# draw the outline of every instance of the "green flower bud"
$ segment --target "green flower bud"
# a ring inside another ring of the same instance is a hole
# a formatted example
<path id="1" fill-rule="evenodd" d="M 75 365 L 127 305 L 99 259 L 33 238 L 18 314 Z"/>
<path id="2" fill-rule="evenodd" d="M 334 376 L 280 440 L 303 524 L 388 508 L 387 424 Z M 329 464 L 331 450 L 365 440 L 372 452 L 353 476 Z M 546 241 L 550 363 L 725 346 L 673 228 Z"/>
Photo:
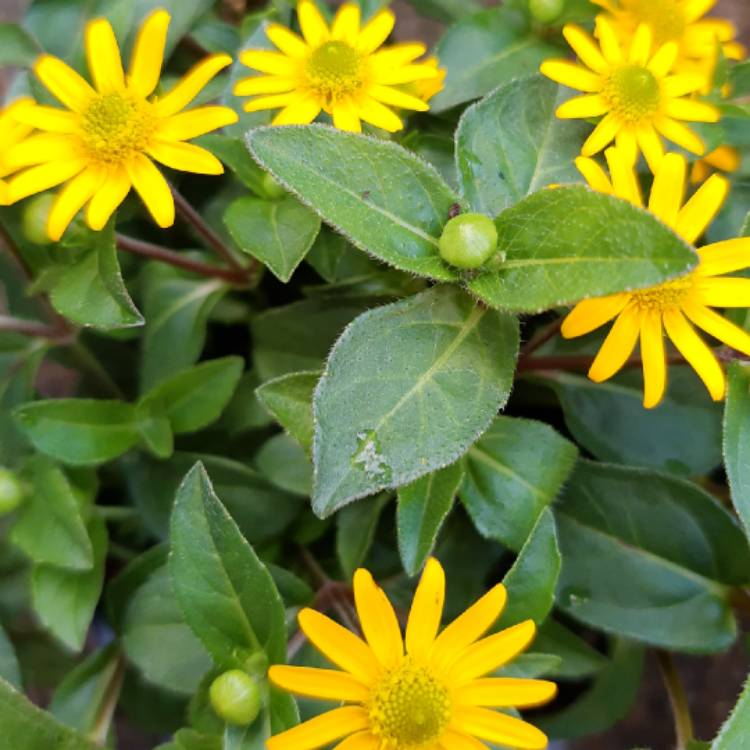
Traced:
<path id="1" fill-rule="evenodd" d="M 268 671 L 269 663 L 267 655 L 261 651 L 258 651 L 250 656 L 244 663 L 243 666 L 244 671 L 252 677 L 258 680 L 265 680 Z"/>
<path id="2" fill-rule="evenodd" d="M 266 172 L 262 178 L 262 188 L 266 195 L 266 197 L 272 200 L 277 200 L 282 198 L 287 195 L 287 191 L 283 187 L 270 173 Z"/>
<path id="3" fill-rule="evenodd" d="M 497 230 L 493 221 L 485 215 L 473 213 L 468 213 L 454 217 L 447 223 L 439 240 L 439 248 L 441 257 L 448 263 L 459 268 L 468 269 L 473 269 L 481 266 L 496 253 L 498 239 Z"/>
<path id="4" fill-rule="evenodd" d="M 24 487 L 16 475 L 8 469 L 0 468 L 0 516 L 11 512 L 19 506 L 25 495 Z"/>
<path id="5" fill-rule="evenodd" d="M 542 23 L 548 24 L 553 22 L 561 16 L 565 6 L 565 0 L 528 0 L 529 10 L 534 19 Z"/>
<path id="6" fill-rule="evenodd" d="M 46 245 L 52 243 L 47 233 L 47 222 L 55 196 L 50 193 L 45 193 L 37 196 L 27 202 L 23 208 L 22 217 L 22 231 L 25 237 L 31 242 L 40 245 Z"/>
<path id="7" fill-rule="evenodd" d="M 210 702 L 217 715 L 226 722 L 233 725 L 244 726 L 253 722 L 260 713 L 261 705 L 261 694 L 257 681 L 241 670 L 236 669 L 225 672 L 214 680 L 209 689 Z"/>

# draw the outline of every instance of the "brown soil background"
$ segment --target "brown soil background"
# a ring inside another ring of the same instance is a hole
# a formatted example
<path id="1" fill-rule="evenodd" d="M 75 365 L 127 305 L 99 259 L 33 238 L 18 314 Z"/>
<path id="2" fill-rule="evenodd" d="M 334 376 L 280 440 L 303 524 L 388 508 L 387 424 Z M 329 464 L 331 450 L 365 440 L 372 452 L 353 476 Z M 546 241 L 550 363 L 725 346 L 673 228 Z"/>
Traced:
<path id="1" fill-rule="evenodd" d="M 709 739 L 714 736 L 734 704 L 750 665 L 746 636 L 742 635 L 734 649 L 726 654 L 710 658 L 677 657 L 677 665 L 684 682 L 693 714 L 698 738 Z M 630 750 L 634 748 L 648 748 L 652 750 L 671 750 L 675 745 L 671 713 L 655 659 L 650 657 L 647 662 L 646 675 L 635 706 L 627 718 L 611 731 L 592 738 L 561 745 L 559 750 Z M 438 39 L 443 29 L 441 24 L 420 18 L 408 3 L 397 0 L 393 4 L 399 15 L 398 38 L 419 38 L 431 43 Z M 736 23 L 743 41 L 750 46 L 750 0 L 719 0 L 715 14 L 730 18 Z M 120 750 L 147 750 L 157 742 L 132 735 L 127 727 L 120 725 Z M 27 4 L 27 0 L 0 0 L 0 21 L 16 21 Z M 242 5 L 244 0 L 224 0 L 228 5 L 234 8 Z M 7 73 L 0 72 L 0 94 L 7 80 Z M 489 0 L 487 6 L 498 4 Z M 248 5 L 260 5 L 251 1 Z"/>

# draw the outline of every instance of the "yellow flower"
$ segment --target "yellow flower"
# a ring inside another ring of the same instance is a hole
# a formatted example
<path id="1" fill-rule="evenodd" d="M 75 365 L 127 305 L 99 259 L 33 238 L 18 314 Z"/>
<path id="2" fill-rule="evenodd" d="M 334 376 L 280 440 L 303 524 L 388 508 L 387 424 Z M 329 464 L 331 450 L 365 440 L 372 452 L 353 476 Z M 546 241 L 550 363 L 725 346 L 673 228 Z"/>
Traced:
<path id="1" fill-rule="evenodd" d="M 3 179 L 14 170 L 7 167 L 5 159 L 8 149 L 25 138 L 32 132 L 32 128 L 18 121 L 14 116 L 20 109 L 33 101 L 28 98 L 20 98 L 0 111 L 0 143 L 3 147 L 0 151 L 0 205 L 7 205 L 10 200 L 7 185 Z"/>
<path id="2" fill-rule="evenodd" d="M 529 750 L 544 750 L 548 741 L 542 732 L 522 720 L 490 709 L 535 706 L 548 702 L 556 693 L 555 683 L 539 680 L 486 677 L 524 650 L 535 637 L 535 624 L 530 620 L 483 638 L 504 607 L 507 591 L 498 584 L 439 634 L 446 582 L 442 566 L 430 558 L 418 586 L 406 627 L 405 645 L 395 611 L 368 571 L 359 569 L 354 576 L 354 593 L 365 641 L 315 610 L 303 609 L 299 615 L 299 625 L 309 640 L 342 671 L 279 665 L 271 667 L 268 677 L 278 686 L 295 694 L 345 704 L 267 740 L 267 750 L 313 750 L 341 740 L 336 750 L 487 750 L 482 741 Z"/>
<path id="3" fill-rule="evenodd" d="M 673 41 L 654 48 L 650 27 L 641 24 L 625 53 L 609 21 L 600 16 L 597 20 L 599 43 L 577 25 L 566 25 L 563 34 L 587 68 L 565 60 L 549 60 L 542 64 L 541 72 L 553 80 L 587 93 L 563 103 L 557 111 L 559 118 L 592 118 L 604 115 L 582 148 L 582 156 L 593 156 L 615 140 L 622 153 L 634 164 L 640 148 L 654 172 L 665 154 L 661 136 L 700 156 L 705 152 L 702 140 L 681 121 L 717 122 L 720 117 L 718 109 L 712 105 L 686 98 L 687 94 L 697 91 L 703 85 L 703 77 L 689 73 L 671 74 L 678 52 L 678 45 Z"/>
<path id="4" fill-rule="evenodd" d="M 705 181 L 710 175 L 714 169 L 726 172 L 734 172 L 739 169 L 741 162 L 741 157 L 739 152 L 735 148 L 728 146 L 720 146 L 693 164 L 690 177 L 692 184 L 699 184 Z"/>
<path id="5" fill-rule="evenodd" d="M 80 209 L 86 206 L 86 221 L 92 229 L 101 230 L 133 186 L 160 227 L 170 226 L 174 220 L 174 202 L 168 183 L 151 159 L 175 169 L 204 174 L 221 174 L 223 166 L 211 153 L 185 141 L 237 121 L 236 113 L 225 107 L 205 106 L 182 112 L 216 74 L 232 62 L 230 55 L 213 55 L 197 65 L 164 96 L 150 99 L 159 82 L 170 16 L 165 10 L 157 10 L 146 19 L 136 39 L 127 76 L 123 70 L 120 53 L 111 25 L 104 19 L 91 20 L 85 27 L 86 56 L 93 86 L 58 58 L 44 54 L 34 64 L 35 75 L 68 110 L 33 104 L 18 110 L 16 118 L 40 131 L 9 150 L 6 156 L 7 167 L 20 171 L 7 184 L 13 202 L 67 182 L 57 195 L 50 212 L 47 229 L 51 239 L 58 240 Z"/>
<path id="6" fill-rule="evenodd" d="M 640 24 L 645 23 L 651 28 L 656 44 L 661 45 L 670 42 L 676 42 L 679 48 L 674 70 L 680 72 L 701 74 L 706 80 L 702 92 L 707 93 L 712 88 L 714 74 L 720 50 L 725 58 L 737 60 L 743 59 L 745 52 L 743 46 L 735 41 L 736 29 L 729 20 L 706 16 L 716 3 L 716 0 L 591 0 L 608 12 L 607 16 L 621 39 L 631 38 Z"/>
<path id="7" fill-rule="evenodd" d="M 587 300 L 578 304 L 563 322 L 562 333 L 567 338 L 582 336 L 616 319 L 589 371 L 589 377 L 598 383 L 611 378 L 625 365 L 639 340 L 645 385 L 644 406 L 653 409 L 661 400 L 666 390 L 667 368 L 664 332 L 689 364 L 696 370 L 714 400 L 721 400 L 725 395 L 726 379 L 721 366 L 713 352 L 696 331 L 694 325 L 738 352 L 750 355 L 750 334 L 715 312 L 712 308 L 750 307 L 750 279 L 724 276 L 750 267 L 750 238 L 740 238 L 708 245 L 698 250 L 699 264 L 690 274 L 654 287 Z M 711 176 L 683 206 L 688 164 L 682 155 L 670 153 L 662 161 L 651 190 L 648 209 L 690 244 L 694 244 L 712 221 L 728 194 L 728 181 L 719 175 Z M 576 165 L 594 190 L 615 195 L 639 206 L 643 206 L 638 180 L 631 165 L 615 148 L 606 152 L 612 179 L 591 159 L 579 158 Z"/>
<path id="8" fill-rule="evenodd" d="M 390 107 L 421 111 L 430 109 L 423 98 L 408 91 L 406 86 L 419 82 L 440 82 L 444 73 L 432 62 L 413 62 L 427 51 L 422 43 L 403 43 L 380 49 L 394 27 L 395 16 L 389 9 L 380 10 L 362 28 L 360 6 L 350 2 L 342 4 L 329 28 L 312 0 L 299 0 L 297 12 L 303 38 L 277 23 L 269 25 L 266 32 L 269 38 L 280 51 L 248 50 L 239 55 L 244 64 L 265 74 L 240 80 L 234 89 L 237 96 L 258 96 L 245 104 L 244 109 L 249 112 L 280 109 L 272 123 L 278 125 L 311 123 L 322 110 L 332 116 L 334 125 L 341 130 L 360 132 L 362 120 L 390 132 L 403 129 L 403 123 Z"/>

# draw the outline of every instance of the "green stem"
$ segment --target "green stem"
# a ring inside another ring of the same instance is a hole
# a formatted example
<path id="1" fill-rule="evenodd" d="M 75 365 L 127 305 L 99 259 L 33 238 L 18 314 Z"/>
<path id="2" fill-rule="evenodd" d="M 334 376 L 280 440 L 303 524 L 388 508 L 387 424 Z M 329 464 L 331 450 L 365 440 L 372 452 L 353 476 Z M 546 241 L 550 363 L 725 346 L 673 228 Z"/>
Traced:
<path id="1" fill-rule="evenodd" d="M 685 691 L 671 654 L 665 651 L 659 650 L 656 654 L 673 713 L 677 743 L 677 750 L 685 750 L 694 738 L 693 724 Z"/>

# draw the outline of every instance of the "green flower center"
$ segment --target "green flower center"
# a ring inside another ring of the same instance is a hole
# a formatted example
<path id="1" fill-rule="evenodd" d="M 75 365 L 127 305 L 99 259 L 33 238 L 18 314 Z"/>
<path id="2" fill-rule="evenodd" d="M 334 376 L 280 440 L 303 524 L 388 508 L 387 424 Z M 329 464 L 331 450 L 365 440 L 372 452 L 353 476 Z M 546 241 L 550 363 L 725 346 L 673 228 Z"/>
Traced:
<path id="1" fill-rule="evenodd" d="M 645 23 L 653 30 L 655 44 L 660 46 L 670 41 L 679 40 L 683 37 L 687 26 L 684 11 L 680 0 L 623 0 L 623 7 L 631 14 L 636 24 Z"/>
<path id="2" fill-rule="evenodd" d="M 383 747 L 401 750 L 414 750 L 431 745 L 438 740 L 450 720 L 450 701 L 447 687 L 426 667 L 407 656 L 398 667 L 385 674 L 374 688 L 369 706 L 370 720 L 373 733 L 381 740 Z"/>
<path id="3" fill-rule="evenodd" d="M 694 289 L 695 280 L 693 274 L 633 293 L 633 298 L 642 309 L 663 312 L 667 310 L 681 307 Z"/>
<path id="4" fill-rule="evenodd" d="M 334 99 L 358 90 L 362 84 L 362 59 L 359 53 L 350 45 L 342 41 L 334 40 L 325 43 L 312 52 L 307 62 L 306 71 L 310 86 L 327 99 Z"/>
<path id="5" fill-rule="evenodd" d="M 148 146 L 156 128 L 156 120 L 148 103 L 124 93 L 110 93 L 98 97 L 92 101 L 82 115 L 81 126 L 81 136 L 85 152 L 91 159 L 108 164 L 119 164 L 125 162 L 136 153 L 144 152 Z"/>
<path id="6" fill-rule="evenodd" d="M 609 103 L 614 113 L 628 123 L 635 123 L 653 117 L 657 112 L 661 104 L 661 90 L 658 80 L 647 68 L 633 64 L 624 64 L 613 71 L 606 81 L 601 93 Z"/>

